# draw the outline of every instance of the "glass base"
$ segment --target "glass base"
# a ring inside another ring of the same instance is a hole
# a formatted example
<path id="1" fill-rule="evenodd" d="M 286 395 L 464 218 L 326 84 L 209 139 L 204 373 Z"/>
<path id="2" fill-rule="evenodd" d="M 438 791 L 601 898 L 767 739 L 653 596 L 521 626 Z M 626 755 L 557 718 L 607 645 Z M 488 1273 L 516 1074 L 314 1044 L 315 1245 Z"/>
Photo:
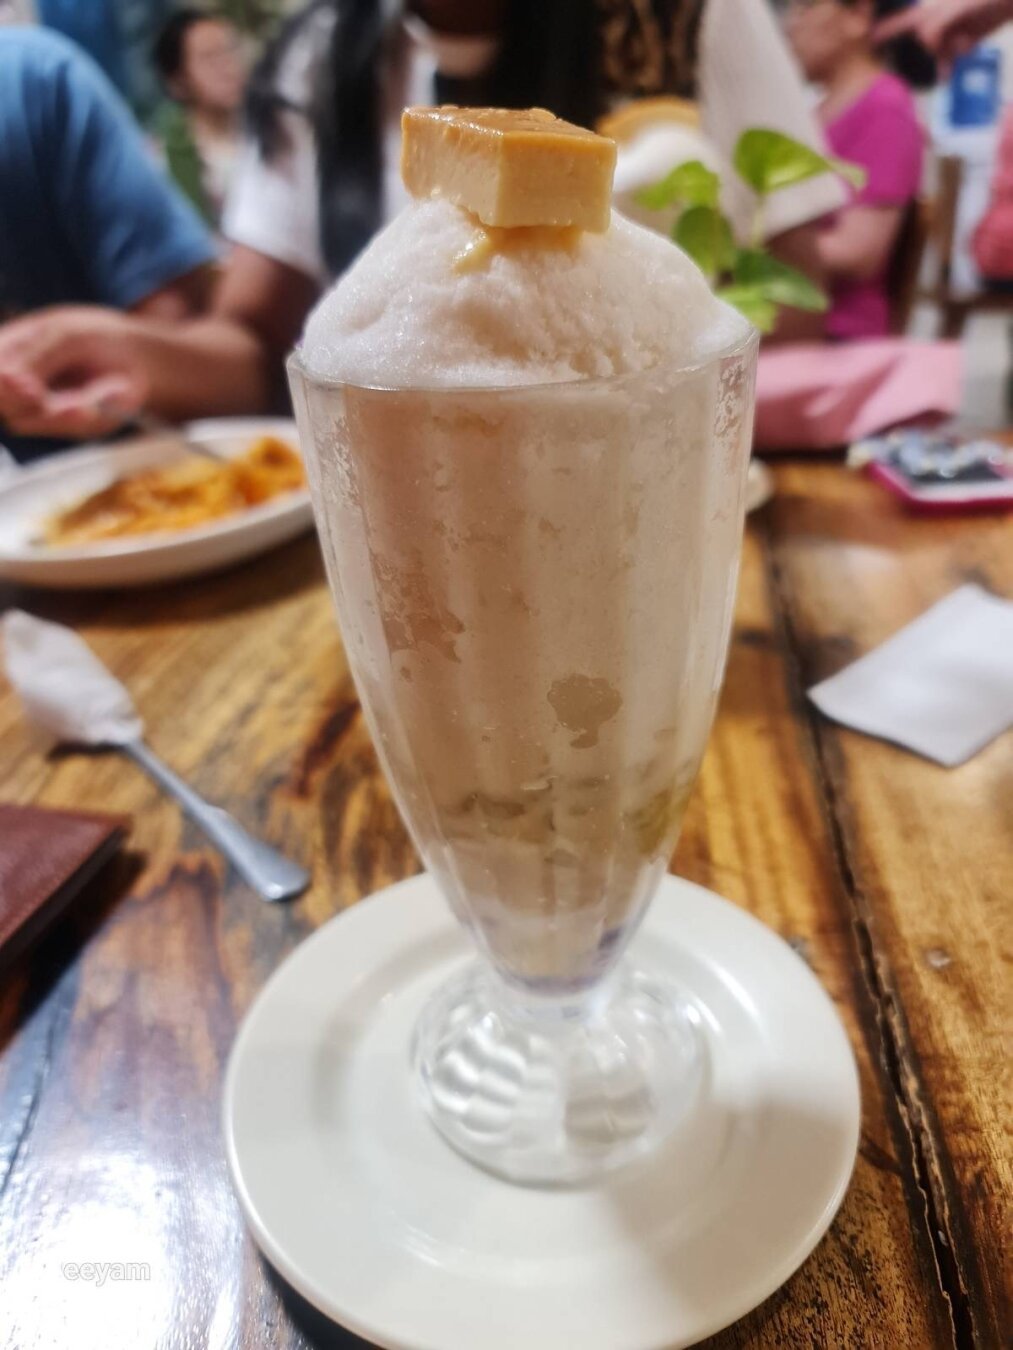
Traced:
<path id="1" fill-rule="evenodd" d="M 424 1107 L 441 1134 L 463 1155 L 506 1180 L 531 1184 L 566 1184 L 587 1180 L 624 1165 L 654 1149 L 691 1110 L 703 1077 L 704 1055 L 698 1014 L 669 984 L 625 965 L 578 1001 L 539 998 L 508 987 L 486 967 L 472 965 L 443 985 L 425 1006 L 416 1028 L 412 1052 Z"/>

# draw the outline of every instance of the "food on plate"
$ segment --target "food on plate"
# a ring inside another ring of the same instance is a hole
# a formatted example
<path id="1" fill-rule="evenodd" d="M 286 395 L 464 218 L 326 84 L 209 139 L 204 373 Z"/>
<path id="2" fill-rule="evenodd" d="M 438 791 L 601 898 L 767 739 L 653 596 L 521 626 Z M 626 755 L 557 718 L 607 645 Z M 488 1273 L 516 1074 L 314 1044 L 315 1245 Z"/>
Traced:
<path id="1" fill-rule="evenodd" d="M 52 547 L 64 547 L 156 532 L 179 532 L 253 507 L 285 493 L 306 487 L 301 457 L 289 444 L 273 435 L 258 438 L 244 453 L 232 459 L 213 460 L 191 455 L 170 465 L 129 474 L 46 519 L 42 529 L 43 542 Z"/>

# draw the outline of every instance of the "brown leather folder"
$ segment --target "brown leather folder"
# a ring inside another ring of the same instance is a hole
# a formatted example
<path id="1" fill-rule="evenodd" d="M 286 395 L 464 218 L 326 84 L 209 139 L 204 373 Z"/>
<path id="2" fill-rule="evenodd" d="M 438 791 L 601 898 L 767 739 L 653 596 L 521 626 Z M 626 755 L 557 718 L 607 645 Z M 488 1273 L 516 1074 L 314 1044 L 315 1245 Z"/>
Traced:
<path id="1" fill-rule="evenodd" d="M 16 961 L 63 912 L 70 902 L 122 845 L 130 824 L 126 817 L 0 803 L 0 977 L 7 973 Z"/>

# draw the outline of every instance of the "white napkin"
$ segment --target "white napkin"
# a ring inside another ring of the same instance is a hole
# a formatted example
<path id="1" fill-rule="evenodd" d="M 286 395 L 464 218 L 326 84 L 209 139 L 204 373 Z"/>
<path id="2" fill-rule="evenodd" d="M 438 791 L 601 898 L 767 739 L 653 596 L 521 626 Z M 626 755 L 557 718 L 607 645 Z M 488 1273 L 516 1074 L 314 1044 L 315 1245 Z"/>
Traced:
<path id="1" fill-rule="evenodd" d="M 81 638 L 68 628 L 38 619 L 20 610 L 10 610 L 2 619 L 3 647 L 7 676 L 20 696 L 28 719 L 57 742 L 120 745 L 141 739 L 143 728 L 126 688 L 111 675 Z"/>
<path id="2" fill-rule="evenodd" d="M 857 730 L 895 742 L 949 767 L 963 763 L 1013 723 L 1013 604 L 994 597 L 976 585 L 967 584 L 949 595 L 870 653 L 808 691 L 810 699 L 827 716 Z"/>

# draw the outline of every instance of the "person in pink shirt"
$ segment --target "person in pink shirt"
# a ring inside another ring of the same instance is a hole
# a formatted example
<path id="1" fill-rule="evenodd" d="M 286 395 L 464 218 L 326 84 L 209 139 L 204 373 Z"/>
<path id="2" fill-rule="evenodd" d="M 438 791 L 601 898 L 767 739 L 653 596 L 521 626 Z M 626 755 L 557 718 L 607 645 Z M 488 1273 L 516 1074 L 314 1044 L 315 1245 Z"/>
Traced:
<path id="1" fill-rule="evenodd" d="M 1013 288 L 1013 105 L 1004 112 L 989 205 L 973 236 L 972 251 L 977 267 L 988 285 L 1006 290 Z"/>
<path id="2" fill-rule="evenodd" d="M 875 25 L 900 6 L 897 0 L 790 0 L 786 24 L 788 37 L 807 78 L 822 87 L 823 98 L 819 111 L 830 152 L 865 169 L 866 185 L 853 193 L 850 203 L 829 220 L 819 239 L 819 251 L 831 289 L 831 305 L 825 332 L 831 339 L 846 340 L 887 336 L 891 312 L 886 278 L 907 210 L 919 189 L 925 140 L 909 86 L 888 70 L 874 43 Z M 894 65 L 906 64 L 909 76 L 921 83 L 931 80 L 931 62 L 909 47 L 897 50 Z"/>

